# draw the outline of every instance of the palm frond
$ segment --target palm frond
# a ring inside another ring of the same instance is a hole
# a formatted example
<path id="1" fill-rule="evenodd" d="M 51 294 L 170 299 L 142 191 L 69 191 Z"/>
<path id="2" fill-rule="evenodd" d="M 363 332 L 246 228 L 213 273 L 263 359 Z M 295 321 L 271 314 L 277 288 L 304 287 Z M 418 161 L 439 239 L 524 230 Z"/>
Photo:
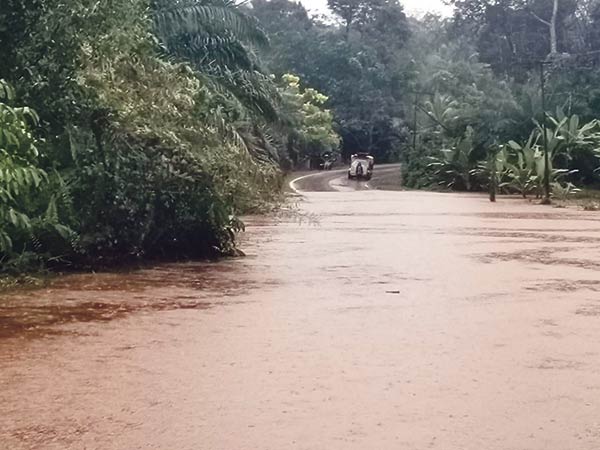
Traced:
<path id="1" fill-rule="evenodd" d="M 171 52 L 189 61 L 197 67 L 210 70 L 213 67 L 227 67 L 232 69 L 245 70 L 251 70 L 256 64 L 254 56 L 240 41 L 230 34 L 219 35 L 213 34 L 197 34 L 193 35 L 183 35 L 169 40 L 165 42 L 167 49 Z"/>
<path id="2" fill-rule="evenodd" d="M 265 33 L 254 18 L 244 13 L 232 1 L 205 1 L 191 0 L 187 1 L 156 2 L 156 8 L 154 16 L 157 33 L 163 39 L 168 40 L 183 35 L 197 35 L 204 36 L 208 34 L 217 35 L 230 34 L 240 41 L 254 46 L 263 47 L 268 45 L 269 41 Z"/>
<path id="3" fill-rule="evenodd" d="M 279 112 L 277 107 L 280 97 L 275 87 L 269 78 L 265 75 L 258 71 L 236 71 L 234 72 L 225 70 L 216 75 L 219 82 L 250 111 L 264 120 L 268 122 L 277 122 L 279 118 Z"/>

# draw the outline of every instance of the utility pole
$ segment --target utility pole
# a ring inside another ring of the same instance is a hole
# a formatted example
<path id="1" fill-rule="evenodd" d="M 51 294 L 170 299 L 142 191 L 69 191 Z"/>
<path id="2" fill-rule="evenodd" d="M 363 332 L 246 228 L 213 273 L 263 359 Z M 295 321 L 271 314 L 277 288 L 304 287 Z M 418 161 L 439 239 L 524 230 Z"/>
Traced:
<path id="1" fill-rule="evenodd" d="M 417 147 L 418 125 L 418 111 L 421 110 L 422 111 L 435 122 L 445 128 L 444 125 L 439 123 L 424 107 L 419 104 L 419 99 L 421 95 L 426 95 L 433 96 L 434 94 L 430 92 L 422 91 L 414 90 L 416 91 L 407 91 L 415 95 L 413 105 L 414 109 L 413 114 L 413 127 L 412 146 L 413 154 L 416 154 Z"/>
<path id="2" fill-rule="evenodd" d="M 418 110 L 421 108 L 419 104 L 419 99 L 421 95 L 428 95 L 426 94 L 433 95 L 429 93 L 416 90 L 414 91 L 406 91 L 410 94 L 414 94 L 413 109 L 414 107 L 413 114 L 412 147 L 413 155 L 415 155 L 417 150 L 418 123 Z"/>
<path id="3" fill-rule="evenodd" d="M 420 92 L 415 92 L 414 107 L 413 128 L 413 155 L 417 154 L 416 153 L 417 141 L 417 121 L 419 93 Z"/>
<path id="4" fill-rule="evenodd" d="M 540 61 L 540 73 L 541 95 L 542 117 L 543 147 L 544 145 L 544 196 L 541 203 L 547 205 L 551 204 L 550 171 L 550 160 L 548 147 L 547 128 L 547 119 L 545 99 L 545 76 L 544 69 L 545 65 L 551 63 L 547 61 Z"/>

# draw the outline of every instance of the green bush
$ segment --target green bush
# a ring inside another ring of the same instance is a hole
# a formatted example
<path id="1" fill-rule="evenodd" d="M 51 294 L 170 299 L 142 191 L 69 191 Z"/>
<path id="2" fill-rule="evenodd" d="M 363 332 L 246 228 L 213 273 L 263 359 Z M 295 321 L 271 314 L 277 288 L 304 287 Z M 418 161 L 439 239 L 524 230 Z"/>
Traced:
<path id="1" fill-rule="evenodd" d="M 10 0 L 12 14 L 0 13 L 0 31 L 11 27 L 21 36 L 6 35 L 8 46 L 0 48 L 0 57 L 12 65 L 0 67 L 0 76 L 19 81 L 18 98 L 26 100 L 39 111 L 40 121 L 31 109 L 13 107 L 14 91 L 2 83 L 0 135 L 0 272 L 37 269 L 56 264 L 81 266 L 104 265 L 139 257 L 175 257 L 233 253 L 236 233 L 244 227 L 238 215 L 263 209 L 279 200 L 282 177 L 275 158 L 265 158 L 238 134 L 242 120 L 254 139 L 268 121 L 253 108 L 266 98 L 255 99 L 256 105 L 243 104 L 239 93 L 244 86 L 229 86 L 221 79 L 203 72 L 199 61 L 167 55 L 153 31 L 156 23 L 146 0 L 121 0 L 105 3 L 88 0 L 43 0 L 20 3 Z M 226 4 L 204 7 L 202 19 L 211 22 L 228 13 L 228 24 L 222 23 L 211 32 L 232 36 L 242 25 L 251 31 L 252 24 L 233 5 Z M 253 75 L 252 82 L 265 92 L 276 89 L 274 81 L 254 70 L 234 75 L 228 79 Z"/>
<path id="2" fill-rule="evenodd" d="M 37 147 L 38 143 L 30 126 L 36 126 L 39 120 L 36 113 L 28 107 L 13 107 L 14 93 L 12 86 L 0 79 L 0 264 L 6 269 L 17 271 L 23 265 L 37 265 L 51 254 L 51 243 L 55 242 L 58 247 L 64 248 L 72 236 L 72 231 L 60 222 L 57 211 L 58 191 L 50 189 L 56 182 L 56 176 L 51 176 L 39 166 L 40 155 Z"/>

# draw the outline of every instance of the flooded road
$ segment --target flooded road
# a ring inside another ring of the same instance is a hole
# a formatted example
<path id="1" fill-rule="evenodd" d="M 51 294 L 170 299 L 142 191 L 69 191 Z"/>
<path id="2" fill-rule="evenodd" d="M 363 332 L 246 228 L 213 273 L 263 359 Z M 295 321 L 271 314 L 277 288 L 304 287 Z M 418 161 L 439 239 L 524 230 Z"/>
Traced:
<path id="1" fill-rule="evenodd" d="M 497 450 L 597 450 L 600 446 L 600 215 L 528 204 L 520 200 L 501 199 L 495 206 L 482 196 L 364 190 L 349 192 L 308 192 L 299 206 L 317 220 L 306 224 L 252 220 L 242 242 L 247 258 L 208 263 L 169 264 L 134 272 L 66 276 L 41 289 L 9 294 L 0 297 L 0 449 L 26 449 L 305 450 L 390 449 Z M 301 188 L 310 190 L 312 181 L 303 181 Z"/>

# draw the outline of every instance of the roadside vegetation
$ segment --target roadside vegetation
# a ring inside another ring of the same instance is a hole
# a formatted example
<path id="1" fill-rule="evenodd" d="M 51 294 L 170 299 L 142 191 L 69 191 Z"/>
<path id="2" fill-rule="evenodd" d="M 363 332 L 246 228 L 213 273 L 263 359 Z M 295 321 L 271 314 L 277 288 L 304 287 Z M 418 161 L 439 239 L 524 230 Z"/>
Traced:
<path id="1" fill-rule="evenodd" d="M 347 158 L 356 151 L 372 152 L 378 162 L 403 161 L 403 183 L 410 188 L 431 188 L 512 193 L 528 197 L 544 197 L 547 180 L 555 199 L 581 194 L 600 185 L 600 70 L 600 0 L 453 0 L 454 16 L 409 18 L 398 0 L 329 0 L 330 17 L 311 17 L 300 3 L 287 0 L 112 0 L 4 0 L 0 8 L 0 273 L 7 274 L 66 267 L 83 268 L 105 266 L 143 258 L 166 258 L 235 253 L 235 234 L 244 227 L 240 215 L 271 210 L 281 199 L 284 171 L 312 166 L 325 154 Z"/>
<path id="2" fill-rule="evenodd" d="M 0 272 L 6 275 L 51 268 L 108 266 L 142 258 L 189 257 L 233 253 L 236 233 L 243 228 L 240 214 L 267 210 L 279 201 L 282 178 L 281 168 L 298 164 L 318 149 L 336 150 L 339 140 L 333 129 L 333 115 L 324 108 L 327 98 L 293 75 L 271 76 L 257 50 L 269 48 L 269 38 L 248 12 L 229 0 L 117 0 L 109 2 L 90 0 L 5 0 L 0 7 L 0 235 Z"/>
<path id="3" fill-rule="evenodd" d="M 328 0 L 334 18 L 310 18 L 300 4 L 286 0 L 253 0 L 253 13 L 271 36 L 274 50 L 265 57 L 276 73 L 290 70 L 330 97 L 342 143 L 342 153 L 347 157 L 355 151 L 370 151 L 379 162 L 401 160 L 403 164 L 403 181 L 406 187 L 466 191 L 495 191 L 536 197 L 544 195 L 545 166 L 543 128 L 548 131 L 549 181 L 554 196 L 559 197 L 600 185 L 598 150 L 600 146 L 600 70 L 600 2 L 596 0 L 525 0 L 500 2 L 489 0 L 453 0 L 454 15 L 448 19 L 430 15 L 417 19 L 405 16 L 401 2 L 382 0 Z M 542 102 L 542 78 L 545 92 Z"/>

